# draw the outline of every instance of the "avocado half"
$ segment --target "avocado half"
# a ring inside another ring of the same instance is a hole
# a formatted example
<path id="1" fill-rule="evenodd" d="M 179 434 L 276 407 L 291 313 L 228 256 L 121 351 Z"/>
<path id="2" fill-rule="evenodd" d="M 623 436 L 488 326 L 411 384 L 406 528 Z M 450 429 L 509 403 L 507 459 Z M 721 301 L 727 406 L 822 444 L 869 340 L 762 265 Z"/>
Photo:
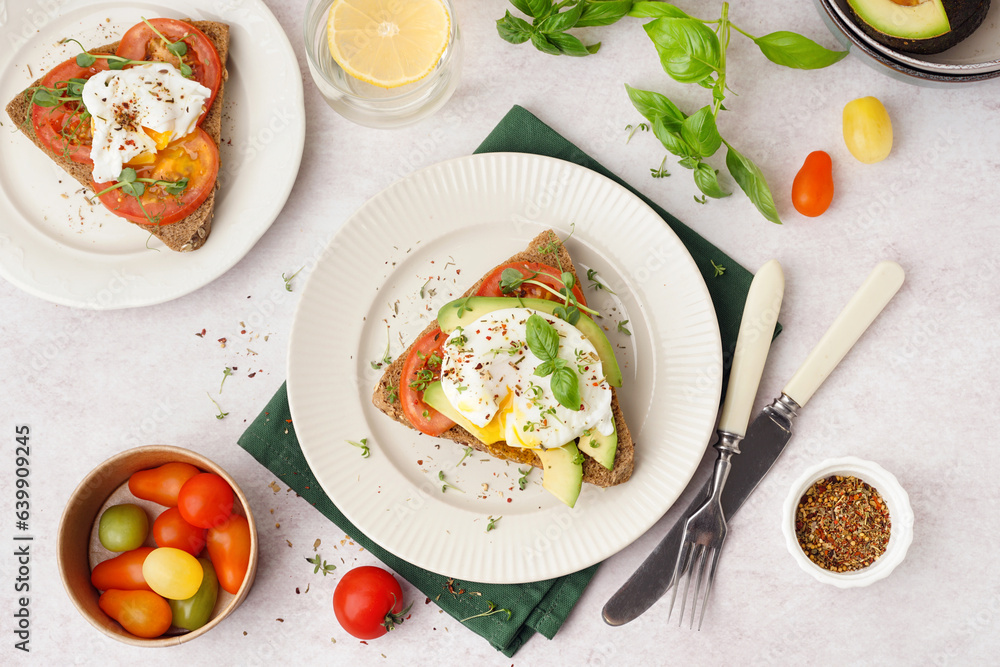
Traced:
<path id="1" fill-rule="evenodd" d="M 847 0 L 847 4 L 854 21 L 863 31 L 879 43 L 901 52 L 920 54 L 938 53 L 952 47 L 969 36 L 980 26 L 990 7 L 990 0 Z"/>

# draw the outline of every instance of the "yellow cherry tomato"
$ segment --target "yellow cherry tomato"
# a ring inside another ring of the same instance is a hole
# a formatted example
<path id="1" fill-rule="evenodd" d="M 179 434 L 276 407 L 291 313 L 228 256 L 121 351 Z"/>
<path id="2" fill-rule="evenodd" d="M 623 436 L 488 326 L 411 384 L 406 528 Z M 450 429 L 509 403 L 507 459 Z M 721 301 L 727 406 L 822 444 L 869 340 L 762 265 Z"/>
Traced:
<path id="1" fill-rule="evenodd" d="M 163 547 L 151 551 L 143 563 L 142 571 L 145 581 L 154 592 L 166 598 L 174 600 L 185 600 L 195 595 L 201 585 L 204 574 L 202 566 L 194 556 L 177 548 Z"/>
<path id="2" fill-rule="evenodd" d="M 888 113 L 884 106 L 877 98 L 869 96 L 851 101 L 843 109 L 843 133 L 846 146 L 853 156 L 860 161 L 867 164 L 877 163 L 885 159 L 891 151 L 893 140 L 892 124 Z"/>

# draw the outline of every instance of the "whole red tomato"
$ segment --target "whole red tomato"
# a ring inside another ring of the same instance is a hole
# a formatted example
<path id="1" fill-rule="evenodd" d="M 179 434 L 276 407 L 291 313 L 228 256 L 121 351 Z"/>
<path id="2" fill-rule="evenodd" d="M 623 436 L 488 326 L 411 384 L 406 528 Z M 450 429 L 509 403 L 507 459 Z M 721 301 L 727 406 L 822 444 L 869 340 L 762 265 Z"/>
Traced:
<path id="1" fill-rule="evenodd" d="M 803 165 L 794 179 L 792 189 L 792 203 L 796 210 L 803 215 L 813 217 L 823 214 L 829 208 L 834 192 L 834 185 L 832 175 L 832 161 L 829 155 L 823 151 L 814 151 L 808 155 Z"/>
<path id="2" fill-rule="evenodd" d="M 194 556 L 198 556 L 206 544 L 206 529 L 193 526 L 183 519 L 178 508 L 174 507 L 166 510 L 159 515 L 154 522 L 152 531 L 155 542 L 160 547 L 173 547 L 184 551 Z"/>
<path id="3" fill-rule="evenodd" d="M 333 604 L 336 617 L 344 630 L 360 639 L 372 639 L 380 637 L 395 628 L 395 624 L 402 623 L 410 608 L 403 609 L 403 597 L 401 587 L 391 573 L 380 568 L 371 566 L 361 566 L 346 573 L 336 587 L 333 598 Z"/>
<path id="4" fill-rule="evenodd" d="M 225 523 L 232 512 L 234 497 L 232 489 L 222 477 L 213 473 L 200 473 L 189 479 L 180 490 L 177 504 L 180 514 L 187 523 L 200 528 L 211 528 Z"/>

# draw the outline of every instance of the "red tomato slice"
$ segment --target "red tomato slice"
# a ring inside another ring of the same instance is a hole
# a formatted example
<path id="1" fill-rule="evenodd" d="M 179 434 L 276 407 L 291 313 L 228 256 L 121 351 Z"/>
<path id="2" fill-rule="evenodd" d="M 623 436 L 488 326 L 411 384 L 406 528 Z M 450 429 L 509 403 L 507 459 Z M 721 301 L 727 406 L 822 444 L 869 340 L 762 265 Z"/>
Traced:
<path id="1" fill-rule="evenodd" d="M 454 422 L 428 405 L 423 400 L 423 390 L 426 384 L 440 379 L 442 351 L 444 343 L 447 337 L 438 327 L 414 343 L 403 366 L 398 394 L 404 414 L 413 426 L 424 433 L 433 436 L 439 436 L 453 426 Z"/>
<path id="2" fill-rule="evenodd" d="M 36 135 L 46 148 L 59 155 L 65 156 L 74 162 L 82 164 L 93 164 L 90 157 L 92 137 L 90 117 L 81 120 L 81 115 L 85 110 L 82 104 L 77 102 L 67 102 L 55 107 L 44 107 L 33 103 L 31 109 L 31 120 Z M 75 58 L 71 58 L 49 71 L 39 84 L 44 88 L 66 88 L 69 79 L 88 79 L 100 71 L 107 69 L 106 60 L 98 59 L 93 66 L 88 68 L 79 67 L 76 63 Z"/>
<path id="3" fill-rule="evenodd" d="M 498 267 L 484 280 L 477 292 L 477 296 L 494 297 L 513 297 L 546 299 L 556 301 L 560 299 L 547 290 L 536 285 L 522 284 L 518 290 L 510 293 L 504 293 L 500 286 L 502 272 L 509 268 L 519 270 L 523 276 L 548 285 L 558 292 L 564 285 L 558 277 L 559 273 L 558 269 L 540 263 L 530 262 L 514 262 Z M 572 288 L 573 295 L 581 305 L 586 306 L 586 300 L 578 281 Z"/>
<path id="4" fill-rule="evenodd" d="M 146 184 L 141 200 L 126 194 L 119 188 L 100 195 L 101 202 L 115 214 L 140 224 L 165 225 L 181 220 L 196 210 L 213 191 L 219 167 L 219 156 L 217 147 L 209 135 L 198 127 L 194 132 L 172 143 L 156 154 L 155 163 L 135 168 L 139 177 L 173 182 L 187 177 L 188 185 L 180 195 L 170 195 L 162 187 Z M 94 192 L 102 192 L 115 183 L 93 183 Z"/>
<path id="5" fill-rule="evenodd" d="M 121 39 L 116 55 L 134 60 L 144 60 L 164 62 L 179 66 L 180 62 L 176 56 L 167 50 L 167 44 L 150 28 L 150 24 L 172 43 L 182 38 L 187 47 L 187 52 L 183 57 L 183 62 L 191 67 L 193 79 L 210 89 L 212 93 L 205 105 L 199 124 L 203 121 L 217 94 L 223 75 L 222 64 L 211 40 L 202 32 L 192 25 L 175 19 L 163 18 L 148 19 L 149 26 L 143 21 L 129 29 Z"/>

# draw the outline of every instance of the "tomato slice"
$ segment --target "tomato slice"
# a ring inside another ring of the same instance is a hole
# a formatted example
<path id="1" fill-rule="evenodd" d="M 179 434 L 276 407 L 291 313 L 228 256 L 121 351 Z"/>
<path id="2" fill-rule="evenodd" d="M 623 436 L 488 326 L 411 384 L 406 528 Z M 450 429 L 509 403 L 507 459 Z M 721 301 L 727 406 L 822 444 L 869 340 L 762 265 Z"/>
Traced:
<path id="1" fill-rule="evenodd" d="M 104 193 L 99 197 L 103 204 L 115 214 L 140 224 L 165 225 L 181 220 L 196 210 L 212 192 L 219 168 L 219 156 L 217 147 L 208 134 L 199 127 L 194 132 L 172 143 L 156 154 L 155 161 L 149 165 L 136 167 L 137 177 L 157 180 L 174 181 L 187 177 L 188 185 L 180 195 L 171 195 L 160 186 L 145 184 L 145 190 L 140 199 L 126 194 L 120 188 Z M 93 185 L 95 192 L 101 192 L 116 183 L 95 183 Z"/>
<path id="2" fill-rule="evenodd" d="M 154 18 L 137 24 L 128 30 L 121 39 L 116 55 L 134 60 L 166 62 L 179 67 L 181 60 L 167 49 L 167 44 L 153 31 L 152 26 L 171 42 L 176 42 L 182 38 L 187 47 L 187 52 L 183 57 L 183 62 L 191 67 L 193 79 L 212 90 L 198 123 L 203 121 L 217 94 L 223 75 L 223 67 L 212 42 L 205 34 L 189 23 L 169 18 Z"/>
<path id="3" fill-rule="evenodd" d="M 422 432 L 432 436 L 439 436 L 453 426 L 454 422 L 428 405 L 423 400 L 423 390 L 426 385 L 440 378 L 443 345 L 447 337 L 438 327 L 415 342 L 405 361 L 400 379 L 399 397 L 404 413 L 412 425 Z"/>
<path id="4" fill-rule="evenodd" d="M 512 262 L 496 268 L 483 282 L 477 292 L 477 296 L 492 297 L 513 297 L 545 299 L 559 301 L 560 298 L 539 286 L 525 283 L 516 290 L 509 293 L 504 293 L 500 286 L 502 272 L 507 269 L 515 269 L 520 271 L 523 276 L 545 284 L 558 292 L 564 285 L 558 277 L 559 271 L 555 268 L 544 264 L 533 262 Z M 581 305 L 586 306 L 586 300 L 578 281 L 572 288 L 573 295 Z"/>
<path id="5" fill-rule="evenodd" d="M 55 107 L 44 107 L 32 103 L 31 114 L 32 124 L 36 135 L 45 147 L 58 155 L 62 155 L 77 163 L 84 164 L 93 164 L 90 157 L 92 138 L 92 126 L 89 116 L 83 115 L 86 110 L 82 103 L 74 102 L 67 102 Z M 106 60 L 98 59 L 92 67 L 84 68 L 77 65 L 75 58 L 71 58 L 49 71 L 39 84 L 44 88 L 66 88 L 70 79 L 88 79 L 98 72 L 107 69 Z"/>

